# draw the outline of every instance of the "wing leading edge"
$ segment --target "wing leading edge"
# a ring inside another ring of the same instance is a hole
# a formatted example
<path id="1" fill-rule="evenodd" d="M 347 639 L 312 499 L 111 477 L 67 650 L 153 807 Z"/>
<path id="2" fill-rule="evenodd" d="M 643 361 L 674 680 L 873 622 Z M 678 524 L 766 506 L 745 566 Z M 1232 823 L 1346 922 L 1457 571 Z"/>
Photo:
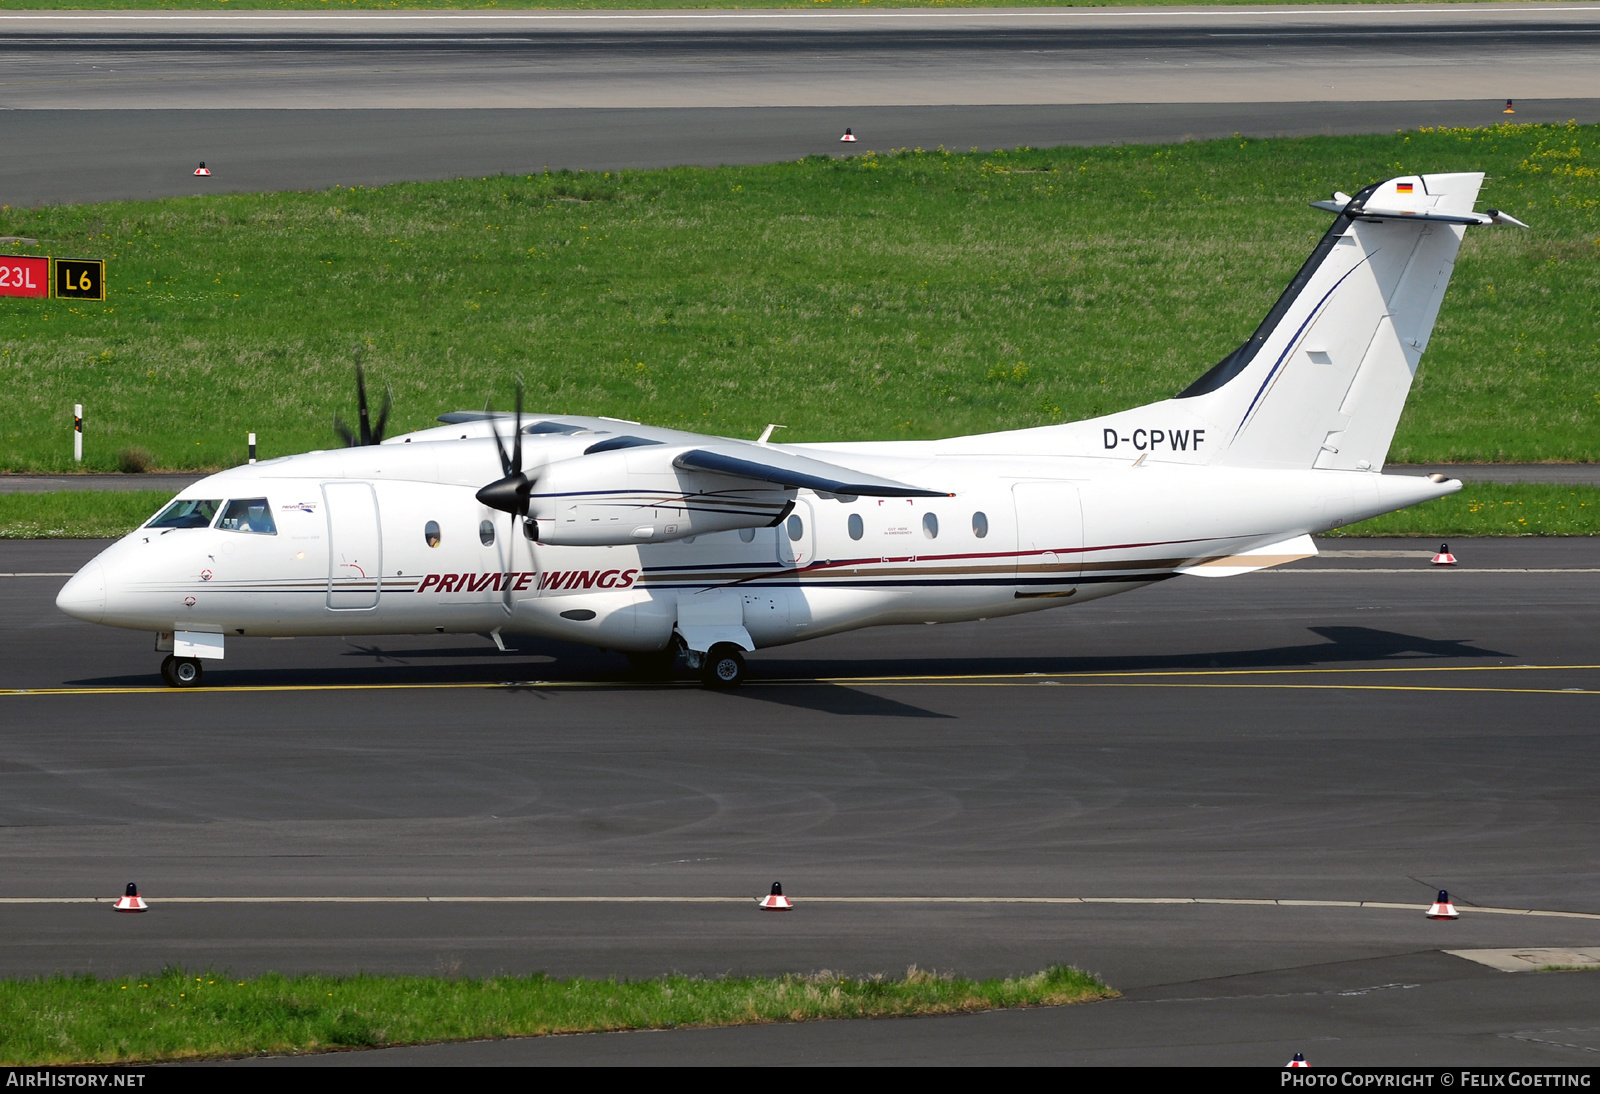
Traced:
<path id="1" fill-rule="evenodd" d="M 679 454 L 672 463 L 679 468 L 705 471 L 774 483 L 783 486 L 850 496 L 912 497 L 950 497 L 949 493 L 918 488 L 884 478 L 852 470 L 830 463 L 771 448 L 762 448 L 760 460 L 750 458 L 732 446 L 692 448 Z M 746 450 L 753 446 L 739 446 Z"/>

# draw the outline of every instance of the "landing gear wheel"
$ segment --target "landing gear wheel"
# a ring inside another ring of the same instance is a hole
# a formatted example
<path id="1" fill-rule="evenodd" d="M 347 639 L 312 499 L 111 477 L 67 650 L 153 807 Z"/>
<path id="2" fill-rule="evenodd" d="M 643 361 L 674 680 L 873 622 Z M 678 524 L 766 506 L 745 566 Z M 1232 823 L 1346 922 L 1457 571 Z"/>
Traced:
<path id="1" fill-rule="evenodd" d="M 735 645 L 724 643 L 715 646 L 704 656 L 701 670 L 702 680 L 707 687 L 719 689 L 730 689 L 738 687 L 744 681 L 746 673 L 745 661 L 741 650 Z"/>
<path id="2" fill-rule="evenodd" d="M 662 650 L 630 652 L 626 654 L 633 676 L 649 680 L 661 680 L 670 677 L 677 659 L 678 651 L 674 645 Z"/>
<path id="3" fill-rule="evenodd" d="M 170 655 L 163 660 L 160 671 L 163 679 L 170 687 L 185 688 L 199 686 L 202 676 L 202 668 L 199 660 L 192 658 L 180 658 Z"/>

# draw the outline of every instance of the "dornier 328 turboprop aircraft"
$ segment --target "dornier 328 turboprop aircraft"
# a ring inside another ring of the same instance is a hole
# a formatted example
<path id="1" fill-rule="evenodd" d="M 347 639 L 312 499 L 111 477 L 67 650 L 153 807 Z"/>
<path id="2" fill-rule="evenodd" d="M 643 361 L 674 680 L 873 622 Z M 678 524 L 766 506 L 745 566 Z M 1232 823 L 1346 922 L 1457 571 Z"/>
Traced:
<path id="1" fill-rule="evenodd" d="M 156 632 L 164 679 L 175 687 L 198 684 L 204 659 L 222 658 L 227 637 L 449 632 L 546 636 L 626 652 L 641 671 L 666 671 L 681 653 L 712 687 L 739 684 L 746 651 L 873 625 L 971 620 L 1084 602 L 1182 575 L 1231 576 L 1315 554 L 1310 534 L 1458 491 L 1459 481 L 1380 474 L 1404 402 L 1439 309 L 1466 225 L 1521 223 L 1497 211 L 1473 212 L 1481 173 L 1401 177 L 1312 204 L 1337 218 L 1251 338 L 1173 398 L 1087 421 L 934 441 L 806 444 L 737 441 L 605 418 L 522 413 L 464 412 L 443 415 L 443 426 L 384 440 L 362 413 L 360 444 L 233 468 L 195 483 L 148 523 L 107 549 L 61 589 L 57 606 L 77 619 Z"/>

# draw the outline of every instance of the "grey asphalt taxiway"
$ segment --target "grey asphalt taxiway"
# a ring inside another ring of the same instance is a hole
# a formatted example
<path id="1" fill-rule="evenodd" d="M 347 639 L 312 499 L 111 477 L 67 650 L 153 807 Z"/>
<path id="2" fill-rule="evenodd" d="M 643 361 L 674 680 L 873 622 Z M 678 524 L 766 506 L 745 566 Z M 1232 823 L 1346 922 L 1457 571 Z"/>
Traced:
<path id="1" fill-rule="evenodd" d="M 631 683 L 619 656 L 524 640 L 506 654 L 480 636 L 234 641 L 199 692 L 159 689 L 149 636 L 84 625 L 54 612 L 53 592 L 97 544 L 0 542 L 0 602 L 11 625 L 0 639 L 0 975 L 189 968 L 644 976 L 830 970 L 897 973 L 911 964 L 974 975 L 1016 974 L 1063 962 L 1100 972 L 1123 998 L 1073 1008 L 907 1021 L 511 1041 L 313 1058 L 319 1063 L 688 1062 L 1204 1062 L 1278 1065 L 1299 1050 L 1315 1063 L 1591 1064 L 1600 1045 L 1593 973 L 1506 973 L 1444 951 L 1600 946 L 1600 749 L 1600 549 L 1592 539 L 1456 541 L 1457 570 L 1430 567 L 1431 542 L 1324 540 L 1322 556 L 1281 570 L 1218 581 L 1187 577 L 1127 596 L 1011 620 L 873 630 L 755 654 L 752 684 L 734 694 Z M 106 902 L 134 879 L 153 905 L 143 916 L 114 915 Z M 758 912 L 752 899 L 777 878 L 797 904 L 788 914 Z M 1421 912 L 1439 887 L 1453 892 L 1461 920 L 1430 922 Z"/>
<path id="2" fill-rule="evenodd" d="M 356 185 L 534 171 L 760 163 L 818 154 L 905 147 L 994 148 L 1308 134 L 1380 133 L 1423 126 L 1480 126 L 1505 121 L 1600 122 L 1600 4 L 1551 4 L 832 12 L 346 13 L 0 12 L 0 203 L 16 205 Z M 861 138 L 854 146 L 838 143 L 846 126 Z M 202 160 L 213 174 L 191 175 Z"/>

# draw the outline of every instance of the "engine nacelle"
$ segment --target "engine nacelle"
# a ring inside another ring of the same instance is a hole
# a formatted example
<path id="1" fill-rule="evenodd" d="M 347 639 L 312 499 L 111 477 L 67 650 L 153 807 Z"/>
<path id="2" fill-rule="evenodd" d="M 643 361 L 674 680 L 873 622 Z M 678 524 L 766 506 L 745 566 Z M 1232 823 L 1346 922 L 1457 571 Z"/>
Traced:
<path id="1" fill-rule="evenodd" d="M 529 498 L 529 517 L 536 522 L 536 540 L 553 545 L 592 546 L 661 542 L 737 529 L 767 527 L 780 522 L 792 508 L 796 490 L 741 478 L 675 468 L 671 460 L 680 450 L 674 446 L 651 446 L 587 455 L 553 463 L 540 470 Z"/>

